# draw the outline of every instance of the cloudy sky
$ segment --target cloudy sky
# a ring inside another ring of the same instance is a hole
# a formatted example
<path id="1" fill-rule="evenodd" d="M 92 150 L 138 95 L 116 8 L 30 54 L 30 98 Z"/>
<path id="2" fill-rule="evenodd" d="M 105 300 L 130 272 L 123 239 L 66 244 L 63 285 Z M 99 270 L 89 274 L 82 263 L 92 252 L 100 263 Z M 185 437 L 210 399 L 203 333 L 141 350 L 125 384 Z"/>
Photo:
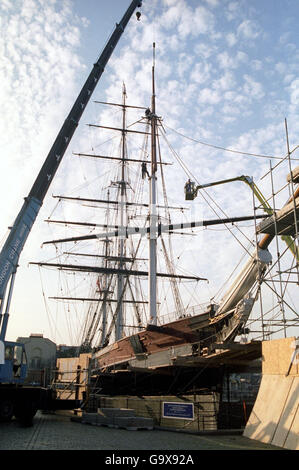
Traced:
<path id="1" fill-rule="evenodd" d="M 122 83 L 126 84 L 128 102 L 144 107 L 150 105 L 151 85 L 152 43 L 156 42 L 156 78 L 157 112 L 163 119 L 167 138 L 189 171 L 185 173 L 172 154 L 165 156 L 173 165 L 169 188 L 170 199 L 184 203 L 183 187 L 189 173 L 201 184 L 245 174 L 251 176 L 267 198 L 271 192 L 270 180 L 262 176 L 286 154 L 285 118 L 287 119 L 291 151 L 298 145 L 298 114 L 299 92 L 298 63 L 298 0 L 143 0 L 141 22 L 132 17 L 105 71 L 92 99 L 116 101 L 120 99 Z M 1 239 L 4 240 L 57 134 L 102 48 L 129 5 L 130 1 L 66 0 L 0 0 L 0 70 L 1 82 L 0 97 L 1 109 L 0 122 L 1 148 L 0 169 Z M 14 295 L 8 332 L 9 340 L 39 332 L 59 343 L 68 343 L 73 340 L 63 333 L 58 336 L 49 325 L 49 313 L 45 307 L 38 270 L 27 264 L 45 257 L 40 245 L 49 237 L 49 227 L 42 221 L 49 216 L 55 205 L 50 195 L 66 193 L 68 187 L 79 187 L 84 181 L 71 152 L 91 150 L 92 144 L 86 123 L 104 121 L 107 115 L 90 103 L 54 180 L 21 257 Z M 244 228 L 245 235 L 233 230 L 237 237 L 218 231 L 208 231 L 190 247 L 187 257 L 189 271 L 209 279 L 209 292 L 202 286 L 203 300 L 213 296 L 243 256 L 253 237 L 252 225 Z M 227 216 L 248 215 L 252 212 L 252 195 L 243 183 L 238 182 L 209 190 L 207 197 L 217 202 L 213 207 L 204 205 L 204 199 L 198 198 L 203 216 L 213 219 L 220 204 Z M 277 188 L 284 184 L 289 165 L 282 163 L 273 173 Z M 285 195 L 277 195 L 277 207 L 285 201 Z M 299 154 L 294 151 L 292 165 L 298 165 Z M 298 294 L 294 293 L 291 300 L 298 304 Z"/>

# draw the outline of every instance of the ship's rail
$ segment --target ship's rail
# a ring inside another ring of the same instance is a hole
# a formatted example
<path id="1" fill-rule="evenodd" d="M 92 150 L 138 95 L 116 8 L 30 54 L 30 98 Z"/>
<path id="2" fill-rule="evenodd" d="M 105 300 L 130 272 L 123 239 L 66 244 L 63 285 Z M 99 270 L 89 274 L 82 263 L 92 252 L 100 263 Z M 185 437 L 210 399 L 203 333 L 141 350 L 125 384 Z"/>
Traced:
<path id="1" fill-rule="evenodd" d="M 205 302 L 207 303 L 200 304 L 184 309 L 180 315 L 177 311 L 170 312 L 166 314 L 162 315 L 159 316 L 159 324 L 161 325 L 178 320 L 178 319 L 191 316 L 190 317 L 201 314 L 206 313 L 208 308 L 210 304 L 210 302 Z"/>

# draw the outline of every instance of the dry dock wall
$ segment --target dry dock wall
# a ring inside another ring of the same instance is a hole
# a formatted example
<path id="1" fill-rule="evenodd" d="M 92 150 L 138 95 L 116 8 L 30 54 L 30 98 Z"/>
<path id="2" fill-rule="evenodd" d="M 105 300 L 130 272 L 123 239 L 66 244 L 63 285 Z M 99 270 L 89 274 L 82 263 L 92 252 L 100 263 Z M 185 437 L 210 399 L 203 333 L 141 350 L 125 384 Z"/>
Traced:
<path id="1" fill-rule="evenodd" d="M 283 339 L 262 342 L 262 379 L 257 398 L 250 416 L 245 428 L 243 435 L 249 438 L 274 445 L 291 450 L 299 450 L 299 338 L 292 337 Z"/>

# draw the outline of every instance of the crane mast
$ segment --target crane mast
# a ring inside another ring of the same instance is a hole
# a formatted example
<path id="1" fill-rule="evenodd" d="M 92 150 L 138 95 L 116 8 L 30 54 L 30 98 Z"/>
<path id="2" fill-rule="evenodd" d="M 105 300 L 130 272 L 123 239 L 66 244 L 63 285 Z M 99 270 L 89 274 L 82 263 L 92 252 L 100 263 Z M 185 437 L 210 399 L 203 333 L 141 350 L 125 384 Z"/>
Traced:
<path id="1" fill-rule="evenodd" d="M 13 287 L 13 283 L 18 264 L 19 258 L 28 236 L 43 203 L 44 198 L 52 181 L 74 133 L 79 123 L 80 119 L 103 72 L 117 44 L 135 9 L 141 7 L 142 2 L 139 0 L 133 0 L 119 23 L 117 23 L 115 28 L 100 56 L 94 65 L 73 106 L 62 126 L 36 179 L 13 225 L 6 241 L 0 253 L 0 324 L 1 328 L 0 335 L 0 341 L 4 340 L 7 327 L 9 305 Z M 4 313 L 4 299 L 8 285 L 10 284 L 7 305 Z M 138 12 L 137 20 L 141 14 Z"/>

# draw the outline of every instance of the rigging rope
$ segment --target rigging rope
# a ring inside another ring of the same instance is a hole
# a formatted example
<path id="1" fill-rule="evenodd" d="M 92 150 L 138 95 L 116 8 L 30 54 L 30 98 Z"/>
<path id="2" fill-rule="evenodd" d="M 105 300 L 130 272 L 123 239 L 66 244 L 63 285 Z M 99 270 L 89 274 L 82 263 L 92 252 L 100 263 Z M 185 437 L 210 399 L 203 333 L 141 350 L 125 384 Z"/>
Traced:
<path id="1" fill-rule="evenodd" d="M 280 157 L 269 155 L 256 154 L 232 149 L 226 148 L 212 144 L 207 143 L 190 137 L 185 135 L 174 129 L 166 125 L 164 126 L 179 135 L 183 137 L 196 143 L 216 149 L 225 151 L 237 154 L 248 156 L 260 157 L 269 159 L 273 159 L 284 160 L 285 157 Z M 297 159 L 292 159 L 295 160 L 299 160 Z"/>
<path id="2" fill-rule="evenodd" d="M 188 177 L 188 178 L 192 179 L 191 178 L 199 184 L 199 182 L 195 175 L 193 175 L 179 156 L 172 147 L 167 138 L 165 134 L 161 133 L 164 137 L 166 142 L 173 154 Z M 216 211 L 204 196 L 203 192 L 209 197 L 220 211 L 227 217 L 227 215 L 225 212 L 211 196 L 203 189 L 200 193 L 201 196 L 209 206 L 218 218 L 221 218 Z M 247 253 L 247 254 L 251 256 L 250 252 L 247 249 L 236 236 L 227 224 L 224 224 L 231 234 Z M 235 226 L 238 231 L 250 242 L 253 247 L 254 244 L 241 230 L 236 224 Z"/>
<path id="3" fill-rule="evenodd" d="M 161 241 L 164 255 L 166 262 L 167 269 L 170 274 L 175 274 L 175 271 L 173 263 L 173 250 L 171 236 L 172 235 L 168 234 L 168 245 L 170 254 L 169 258 L 167 251 L 162 235 L 161 236 Z M 177 280 L 173 276 L 170 280 L 173 296 L 175 302 L 177 315 L 179 316 L 183 314 L 184 310 L 183 304 L 178 286 Z M 167 220 L 170 225 L 171 223 L 171 218 L 168 201 L 166 186 L 164 175 L 163 165 L 161 164 L 160 167 L 163 195 L 165 210 L 165 215 Z M 160 163 L 162 162 L 161 150 L 159 138 L 158 139 L 158 155 Z"/>
<path id="4" fill-rule="evenodd" d="M 42 290 L 42 294 L 46 312 L 48 317 L 48 320 L 52 336 L 54 340 L 55 338 L 55 336 L 51 322 L 51 321 L 54 322 L 54 321 L 51 317 L 51 313 L 49 307 L 47 303 L 46 298 L 44 287 L 42 279 L 41 271 L 41 267 L 39 265 L 39 273 L 41 286 Z"/>

